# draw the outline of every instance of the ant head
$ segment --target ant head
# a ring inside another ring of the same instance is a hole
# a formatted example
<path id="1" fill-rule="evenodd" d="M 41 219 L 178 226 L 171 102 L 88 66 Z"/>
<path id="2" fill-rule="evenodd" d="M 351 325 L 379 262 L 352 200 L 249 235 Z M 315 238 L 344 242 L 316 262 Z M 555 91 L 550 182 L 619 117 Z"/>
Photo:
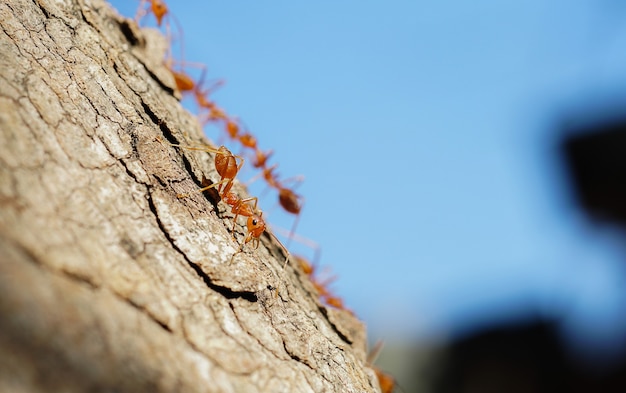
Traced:
<path id="1" fill-rule="evenodd" d="M 249 233 L 253 238 L 258 239 L 262 235 L 266 228 L 266 224 L 262 217 L 262 212 L 260 215 L 254 214 L 247 218 L 247 229 Z"/>

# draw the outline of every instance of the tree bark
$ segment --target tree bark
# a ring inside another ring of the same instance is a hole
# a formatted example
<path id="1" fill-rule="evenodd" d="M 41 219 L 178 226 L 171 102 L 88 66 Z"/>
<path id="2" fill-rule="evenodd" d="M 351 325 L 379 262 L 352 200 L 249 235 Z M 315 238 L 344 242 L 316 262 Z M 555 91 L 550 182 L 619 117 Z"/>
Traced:
<path id="1" fill-rule="evenodd" d="M 237 224 L 237 243 L 231 237 L 232 217 L 223 203 L 197 193 L 179 200 L 176 193 L 195 191 L 203 179 L 219 180 L 209 153 L 176 149 L 163 142 L 205 143 L 197 119 L 181 107 L 172 76 L 161 63 L 167 43 L 158 32 L 138 29 L 134 22 L 119 16 L 102 0 L 9 0 L 0 4 L 0 229 L 0 391 L 22 392 L 79 391 L 289 392 L 371 392 L 380 389 L 366 361 L 365 327 L 348 312 L 324 307 L 303 270 L 291 263 L 283 270 L 284 253 L 268 234 L 262 236 L 260 248 L 235 254 L 246 230 Z M 236 191 L 245 196 L 245 190 L 237 184 Z"/>

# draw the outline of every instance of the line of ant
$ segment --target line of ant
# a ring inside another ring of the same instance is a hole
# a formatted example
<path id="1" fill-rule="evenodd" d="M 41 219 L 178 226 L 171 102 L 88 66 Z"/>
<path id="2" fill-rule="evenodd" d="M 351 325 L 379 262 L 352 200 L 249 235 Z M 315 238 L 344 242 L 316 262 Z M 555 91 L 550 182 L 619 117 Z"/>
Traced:
<path id="1" fill-rule="evenodd" d="M 313 250 L 313 256 L 312 261 L 301 255 L 293 254 L 293 258 L 308 278 L 316 291 L 321 302 L 327 306 L 346 311 L 353 314 L 351 310 L 347 309 L 344 304 L 342 299 L 334 294 L 329 287 L 338 277 L 329 273 L 327 267 L 320 273 L 321 248 L 318 243 L 306 238 L 279 228 L 274 228 L 274 231 L 278 232 Z"/>
<path id="2" fill-rule="evenodd" d="M 301 183 L 302 177 L 281 179 L 276 171 L 277 164 L 269 166 L 268 161 L 273 154 L 273 150 L 265 151 L 259 148 L 257 138 L 247 130 L 243 132 L 240 120 L 229 115 L 210 98 L 211 94 L 225 83 L 221 79 L 212 82 L 208 87 L 204 87 L 207 69 L 205 65 L 185 62 L 184 57 L 179 63 L 181 67 L 176 67 L 170 50 L 164 63 L 172 73 L 176 86 L 181 93 L 191 95 L 198 108 L 198 116 L 202 125 L 213 123 L 221 125 L 227 137 L 241 145 L 243 150 L 248 150 L 252 155 L 252 166 L 258 171 L 269 187 L 277 191 L 279 204 L 284 211 L 296 216 L 290 233 L 288 237 L 289 241 L 294 237 L 304 203 L 304 198 L 295 192 L 293 186 L 289 187 L 288 183 Z M 197 192 L 202 192 L 214 187 L 222 200 L 231 207 L 231 211 L 235 216 L 233 222 L 233 236 L 237 216 L 247 217 L 246 227 L 248 232 L 238 252 L 242 250 L 244 245 L 251 241 L 258 248 L 259 238 L 267 227 L 258 206 L 258 197 L 242 199 L 231 192 L 233 181 L 243 166 L 244 160 L 243 156 L 232 154 L 224 145 L 217 149 L 206 146 L 187 146 L 172 144 L 178 147 L 215 153 L 215 166 L 221 178 L 218 182 L 200 188 Z M 167 37 L 171 41 L 171 35 L 168 17 L 172 17 L 177 24 L 180 38 L 183 34 L 182 29 L 163 0 L 141 0 L 135 19 L 137 22 L 146 15 L 153 14 L 159 27 L 165 27 Z M 316 276 L 313 267 L 309 276 L 319 294 L 320 299 L 324 304 L 341 309 L 345 309 L 342 299 L 332 294 L 328 287 L 335 277 L 327 278 L 323 280 Z M 185 65 L 202 69 L 197 81 L 184 70 Z M 308 262 L 299 256 L 300 265 L 303 266 Z M 183 45 L 180 42 L 182 58 Z M 279 242 L 287 253 L 287 249 Z M 188 195 L 178 195 L 183 198 Z"/>
<path id="3" fill-rule="evenodd" d="M 295 192 L 294 188 L 287 185 L 292 179 L 281 180 L 275 171 L 277 164 L 269 166 L 268 161 L 274 151 L 264 151 L 259 148 L 257 139 L 248 129 L 244 131 L 240 120 L 229 115 L 210 98 L 210 94 L 224 84 L 223 80 L 214 81 L 209 87 L 203 88 L 206 72 L 206 67 L 204 67 L 197 83 L 192 80 L 186 73 L 176 72 L 174 76 L 178 87 L 183 93 L 187 92 L 192 94 L 194 98 L 199 111 L 198 116 L 203 125 L 212 123 L 221 126 L 227 137 L 232 141 L 239 143 L 244 151 L 249 151 L 253 154 L 252 166 L 259 171 L 268 186 L 276 190 L 278 195 L 278 203 L 284 211 L 295 216 L 292 233 L 295 233 L 305 199 Z"/>
<path id="4" fill-rule="evenodd" d="M 384 371 L 380 368 L 374 365 L 374 364 L 384 345 L 383 341 L 379 340 L 369 352 L 366 361 L 367 365 L 374 371 L 379 383 L 380 388 L 382 393 L 393 393 L 393 392 L 397 386 L 401 391 L 404 391 L 395 378 L 390 374 Z"/>
<path id="5" fill-rule="evenodd" d="M 281 181 L 275 171 L 277 165 L 268 166 L 268 161 L 274 151 L 264 151 L 259 148 L 257 138 L 248 131 L 243 132 L 239 120 L 229 115 L 210 98 L 210 94 L 225 83 L 222 79 L 215 81 L 208 87 L 204 87 L 207 68 L 204 64 L 186 63 L 184 57 L 184 44 L 180 43 L 181 52 L 180 69 L 176 68 L 171 52 L 168 52 L 165 66 L 171 71 L 178 90 L 184 94 L 192 94 L 199 110 L 198 116 L 202 125 L 216 123 L 221 124 L 225 133 L 230 140 L 240 143 L 244 150 L 250 150 L 253 155 L 253 167 L 262 172 L 263 178 L 269 186 L 277 191 L 279 204 L 284 211 L 295 216 L 292 233 L 295 233 L 304 203 L 304 198 L 295 192 L 293 187 L 286 186 L 287 181 Z M 170 25 L 167 18 L 171 17 L 177 24 L 179 35 L 182 41 L 183 32 L 182 28 L 163 0 L 141 0 L 135 18 L 136 22 L 148 14 L 153 14 L 159 27 L 165 27 L 167 37 L 171 41 Z M 197 83 L 184 69 L 185 65 L 201 69 L 201 73 Z"/>
<path id="6" fill-rule="evenodd" d="M 280 179 L 276 172 L 277 164 L 269 166 L 268 161 L 273 154 L 272 150 L 264 151 L 259 148 L 257 138 L 248 131 L 242 133 L 239 120 L 230 116 L 213 101 L 209 98 L 210 94 L 224 84 L 223 80 L 214 81 L 208 88 L 203 87 L 206 74 L 206 65 L 190 64 L 202 70 L 197 83 L 183 68 L 188 65 L 184 61 L 182 41 L 180 69 L 176 69 L 169 47 L 165 64 L 172 74 L 178 90 L 185 94 L 192 93 L 199 110 L 198 117 L 202 125 L 220 122 L 228 138 L 241 144 L 243 150 L 250 150 L 253 155 L 252 166 L 261 171 L 261 175 L 269 187 L 277 190 L 279 203 L 285 211 L 296 216 L 292 229 L 288 237 L 289 241 L 293 238 L 303 239 L 296 235 L 295 231 L 304 203 L 304 198 L 295 192 L 293 187 L 286 187 L 289 182 L 301 182 L 301 178 Z M 212 183 L 207 179 L 203 179 L 202 187 L 191 193 L 177 195 L 178 199 L 215 188 L 222 201 L 230 206 L 233 217 L 232 237 L 236 243 L 235 232 L 237 218 L 241 216 L 246 218 L 246 234 L 238 250 L 231 259 L 243 251 L 245 245 L 251 242 L 256 250 L 259 245 L 261 236 L 267 228 L 262 212 L 258 207 L 258 197 L 241 198 L 231 191 L 235 178 L 244 165 L 245 159 L 240 155 L 234 155 L 226 146 L 221 146 L 217 149 L 207 146 L 189 146 L 169 143 L 173 146 L 191 150 L 198 150 L 215 154 L 214 165 L 220 177 L 219 181 Z M 333 275 L 322 278 L 318 277 L 319 246 L 311 241 L 303 240 L 316 251 L 313 263 L 301 256 L 293 256 L 310 280 L 318 293 L 319 298 L 325 305 L 350 312 L 344 305 L 343 300 L 330 291 L 329 286 L 337 277 Z M 165 18 L 171 16 L 177 25 L 181 41 L 184 30 L 170 12 L 164 0 L 141 0 L 135 18 L 136 22 L 148 14 L 153 13 L 159 27 L 165 23 L 166 35 L 171 44 L 172 38 L 169 23 Z M 368 365 L 374 370 L 383 393 L 392 393 L 397 385 L 395 378 L 373 365 L 374 360 L 383 345 L 379 341 L 368 357 Z M 286 257 L 283 267 L 283 272 L 290 257 L 289 250 L 271 233 L 285 253 Z"/>

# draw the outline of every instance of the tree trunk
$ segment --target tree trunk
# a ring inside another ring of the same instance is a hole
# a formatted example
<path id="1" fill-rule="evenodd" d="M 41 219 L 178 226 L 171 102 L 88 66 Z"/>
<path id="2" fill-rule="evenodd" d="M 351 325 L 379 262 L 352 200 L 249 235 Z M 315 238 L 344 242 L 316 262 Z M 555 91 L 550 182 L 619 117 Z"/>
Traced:
<path id="1" fill-rule="evenodd" d="M 162 141 L 205 144 L 197 119 L 181 107 L 171 73 L 161 64 L 167 44 L 157 31 L 139 30 L 133 22 L 119 16 L 100 0 L 10 0 L 0 3 L 0 250 L 0 391 L 22 392 L 79 391 L 290 392 L 371 392 L 379 389 L 372 370 L 366 366 L 365 327 L 348 312 L 324 307 L 303 270 L 290 263 L 283 271 L 284 252 L 266 233 L 258 249 L 235 254 L 246 230 L 241 224 L 236 227 L 237 242 L 231 238 L 232 216 L 224 204 L 199 193 L 180 200 L 175 195 L 197 189 L 203 178 L 219 180 L 209 153 L 176 149 Z M 241 196 L 246 194 L 241 186 L 234 187 Z"/>

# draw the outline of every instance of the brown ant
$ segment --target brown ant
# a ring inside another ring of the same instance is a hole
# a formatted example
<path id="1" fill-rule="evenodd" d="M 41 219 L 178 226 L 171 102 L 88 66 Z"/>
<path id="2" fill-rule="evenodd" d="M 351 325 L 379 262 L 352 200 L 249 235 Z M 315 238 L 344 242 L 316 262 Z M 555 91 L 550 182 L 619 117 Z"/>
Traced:
<path id="1" fill-rule="evenodd" d="M 234 140 L 238 138 L 239 134 L 239 126 L 235 120 L 231 119 L 226 119 L 225 129 L 229 137 Z"/>
<path id="2" fill-rule="evenodd" d="M 220 79 L 212 83 L 213 84 L 206 88 L 202 87 L 204 83 L 206 74 L 206 68 L 203 68 L 202 72 L 197 84 L 193 89 L 194 96 L 197 104 L 200 109 L 209 109 L 209 120 L 225 120 L 228 118 L 223 110 L 220 110 L 214 102 L 208 99 L 208 96 L 215 90 L 224 84 L 224 80 Z"/>

